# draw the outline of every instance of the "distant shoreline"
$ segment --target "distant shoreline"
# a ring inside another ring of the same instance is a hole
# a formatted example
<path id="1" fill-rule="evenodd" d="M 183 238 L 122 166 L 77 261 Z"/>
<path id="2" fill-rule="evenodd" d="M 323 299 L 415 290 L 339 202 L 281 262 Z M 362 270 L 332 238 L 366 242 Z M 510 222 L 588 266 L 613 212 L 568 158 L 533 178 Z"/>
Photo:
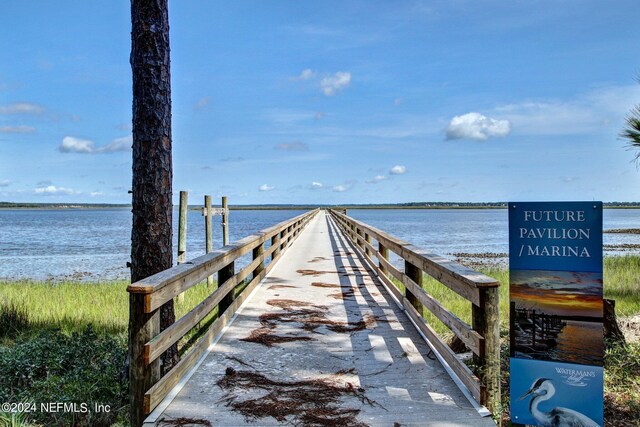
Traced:
<path id="1" fill-rule="evenodd" d="M 349 210 L 379 210 L 383 209 L 396 210 L 433 210 L 454 209 L 458 210 L 485 209 L 507 209 L 507 203 L 479 203 L 464 202 L 460 203 L 434 202 L 424 202 L 420 203 L 386 204 L 357 204 L 335 205 L 235 205 L 229 205 L 230 210 L 308 210 L 318 208 L 343 208 Z M 67 204 L 57 203 L 22 203 L 0 202 L 0 210 L 75 210 L 108 209 L 131 209 L 132 205 L 124 204 L 103 204 L 71 203 Z M 608 202 L 603 204 L 605 209 L 640 209 L 640 202 Z M 189 210 L 200 210 L 203 205 L 189 205 Z M 174 205 L 175 210 L 178 205 Z"/>

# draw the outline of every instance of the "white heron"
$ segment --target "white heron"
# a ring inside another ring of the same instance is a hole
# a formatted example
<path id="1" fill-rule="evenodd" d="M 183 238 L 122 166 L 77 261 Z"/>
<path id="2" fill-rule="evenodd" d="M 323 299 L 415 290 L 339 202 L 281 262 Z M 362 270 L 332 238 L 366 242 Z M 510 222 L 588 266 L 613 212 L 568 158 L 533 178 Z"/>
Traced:
<path id="1" fill-rule="evenodd" d="M 574 410 L 562 407 L 556 407 L 547 412 L 543 411 L 538 408 L 539 404 L 552 398 L 556 392 L 555 388 L 551 380 L 546 378 L 537 378 L 527 392 L 521 396 L 519 401 L 530 395 L 534 396 L 531 400 L 529 408 L 531 414 L 543 427 L 599 427 L 601 426 L 585 415 Z"/>

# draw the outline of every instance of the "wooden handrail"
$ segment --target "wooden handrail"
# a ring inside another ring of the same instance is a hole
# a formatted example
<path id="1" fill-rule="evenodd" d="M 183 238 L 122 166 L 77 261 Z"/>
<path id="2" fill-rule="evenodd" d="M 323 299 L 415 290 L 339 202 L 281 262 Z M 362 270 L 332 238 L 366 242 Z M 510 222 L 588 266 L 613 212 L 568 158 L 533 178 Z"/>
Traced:
<path id="1" fill-rule="evenodd" d="M 394 296 L 451 368 L 471 392 L 475 399 L 494 413 L 500 406 L 500 362 L 498 281 L 448 259 L 431 253 L 369 225 L 356 220 L 334 210 L 329 211 L 335 221 L 377 271 L 382 282 Z M 470 302 L 472 314 L 472 325 L 467 324 L 425 291 L 421 284 L 424 272 Z M 428 310 L 466 344 L 474 355 L 474 361 L 478 368 L 475 374 L 466 366 L 426 322 L 423 316 L 424 307 Z M 405 272 L 401 271 L 389 262 L 388 251 L 393 252 L 405 261 Z M 404 295 L 389 277 L 396 279 L 405 286 Z M 377 250 L 372 239 L 377 241 Z"/>
<path id="2" fill-rule="evenodd" d="M 275 225 L 217 250 L 154 275 L 128 286 L 130 298 L 129 347 L 130 373 L 130 404 L 132 409 L 146 415 L 152 411 L 204 353 L 238 308 L 274 265 L 274 261 L 280 257 L 319 210 L 316 209 Z M 199 304 L 163 331 L 159 332 L 159 309 L 165 303 L 216 272 L 220 274 L 218 287 Z M 160 356 L 211 313 L 218 306 L 218 317 L 193 347 L 164 375 L 160 374 Z M 234 261 L 251 251 L 253 256 L 252 262 L 237 272 L 233 272 Z M 234 298 L 234 290 L 250 276 L 251 280 L 240 295 Z M 272 244 L 267 250 L 263 249 L 266 242 Z M 273 262 L 265 267 L 267 258 Z"/>

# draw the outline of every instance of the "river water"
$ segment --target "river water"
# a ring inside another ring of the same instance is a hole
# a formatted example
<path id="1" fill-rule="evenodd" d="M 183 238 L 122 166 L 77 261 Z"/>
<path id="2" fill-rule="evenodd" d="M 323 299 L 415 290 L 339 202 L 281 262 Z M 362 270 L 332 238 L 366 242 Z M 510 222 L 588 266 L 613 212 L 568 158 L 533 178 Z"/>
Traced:
<path id="1" fill-rule="evenodd" d="M 129 209 L 104 209 L 10 210 L 0 210 L 0 278 L 7 279 L 57 280 L 66 279 L 93 281 L 119 279 L 127 279 L 129 275 L 126 264 L 130 257 L 131 213 Z M 508 225 L 507 210 L 386 210 L 350 210 L 349 215 L 434 253 L 456 259 L 459 253 L 478 254 L 486 253 L 503 254 L 508 253 Z M 230 211 L 230 240 L 234 241 L 267 227 L 298 215 L 304 211 L 295 210 L 261 211 Z M 187 259 L 199 256 L 205 253 L 204 219 L 198 210 L 190 210 L 188 217 Z M 604 229 L 640 228 L 640 210 L 626 209 L 604 209 Z M 639 253 L 640 235 L 620 234 L 604 234 L 607 254 Z M 221 247 L 222 234 L 219 215 L 214 220 L 213 234 L 214 248 Z M 177 243 L 177 211 L 174 211 L 174 248 Z M 622 250 L 624 245 L 636 245 L 634 249 Z"/>

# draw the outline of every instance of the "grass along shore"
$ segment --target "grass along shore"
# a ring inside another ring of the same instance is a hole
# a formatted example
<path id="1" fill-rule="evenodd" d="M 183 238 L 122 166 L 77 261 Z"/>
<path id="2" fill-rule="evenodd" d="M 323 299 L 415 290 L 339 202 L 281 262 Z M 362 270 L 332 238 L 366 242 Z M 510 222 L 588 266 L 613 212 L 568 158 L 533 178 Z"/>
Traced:
<path id="1" fill-rule="evenodd" d="M 128 322 L 128 282 L 85 283 L 73 282 L 53 283 L 24 281 L 0 282 L 0 384 L 0 388 L 9 387 L 15 390 L 13 395 L 3 396 L 0 390 L 0 398 L 28 397 L 45 401 L 74 401 L 92 399 L 99 402 L 113 402 L 119 409 L 104 419 L 81 419 L 72 421 L 74 425 L 126 425 L 126 392 L 122 376 L 123 362 L 126 355 L 126 337 Z M 607 426 L 630 425 L 628 421 L 640 419 L 640 342 L 634 341 L 623 347 L 608 351 L 605 363 L 606 371 L 605 385 Z M 616 314 L 623 319 L 640 315 L 640 256 L 620 256 L 604 258 L 605 298 L 616 300 Z M 477 269 L 500 281 L 501 327 L 503 338 L 504 379 L 503 404 L 508 409 L 508 329 L 509 273 L 505 267 L 491 266 Z M 471 314 L 470 303 L 426 275 L 424 286 L 432 295 L 463 320 L 470 323 Z M 199 303 L 214 289 L 202 283 L 186 291 L 182 302 L 176 302 L 176 317 L 182 316 Z M 84 395 L 86 371 L 91 372 L 101 371 L 105 374 L 92 380 L 95 394 Z M 44 371 L 30 370 L 28 381 L 11 375 L 35 364 L 53 365 Z M 451 336 L 445 326 L 428 313 L 424 317 L 444 337 Z M 75 353 L 86 347 L 94 349 L 81 360 L 76 360 Z M 36 425 L 48 425 L 48 421 L 37 417 L 28 419 Z M 180 343 L 183 347 L 194 336 L 195 332 Z M 213 313 L 201 323 L 208 324 L 215 317 Z M 62 371 L 55 371 L 58 365 L 68 366 Z M 61 419 L 55 423 L 62 425 L 70 420 Z M 7 414 L 0 414 L 0 426 Z"/>

